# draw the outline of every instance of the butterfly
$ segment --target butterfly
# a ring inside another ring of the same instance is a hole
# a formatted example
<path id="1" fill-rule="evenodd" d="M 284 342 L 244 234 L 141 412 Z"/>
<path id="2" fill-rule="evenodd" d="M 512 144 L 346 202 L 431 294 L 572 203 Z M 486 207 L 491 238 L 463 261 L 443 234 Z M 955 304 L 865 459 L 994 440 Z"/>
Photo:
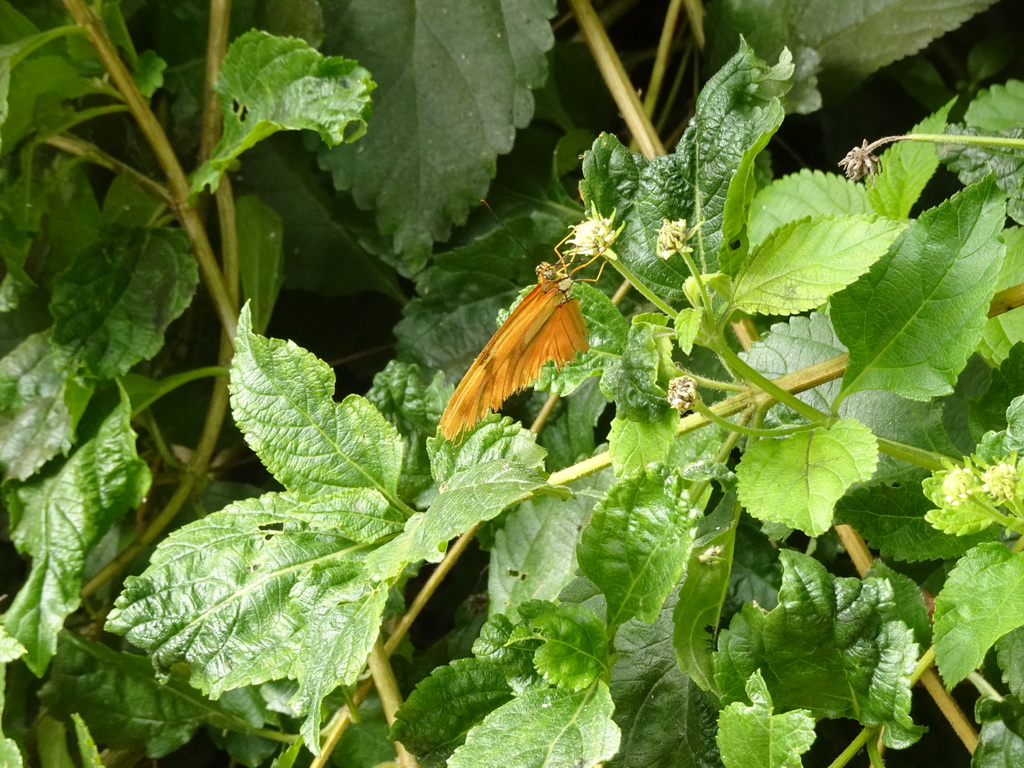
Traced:
<path id="1" fill-rule="evenodd" d="M 440 432 L 452 442 L 480 420 L 488 410 L 497 410 L 506 399 L 535 381 L 546 362 L 553 361 L 558 368 L 589 349 L 587 338 L 588 330 L 577 299 L 571 296 L 573 281 L 568 270 L 571 262 L 561 258 L 556 264 L 542 263 L 536 268 L 537 284 L 513 310 L 475 360 L 457 387 L 440 420 Z"/>

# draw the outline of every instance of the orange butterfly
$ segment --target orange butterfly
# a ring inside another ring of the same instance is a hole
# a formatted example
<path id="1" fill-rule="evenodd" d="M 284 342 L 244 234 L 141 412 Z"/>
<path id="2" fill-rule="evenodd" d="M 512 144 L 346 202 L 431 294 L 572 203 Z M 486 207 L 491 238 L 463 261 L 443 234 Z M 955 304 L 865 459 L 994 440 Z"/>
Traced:
<path id="1" fill-rule="evenodd" d="M 472 364 L 452 396 L 439 422 L 440 432 L 452 442 L 482 418 L 488 409 L 495 410 L 511 395 L 529 386 L 539 375 L 546 361 L 554 361 L 558 368 L 590 348 L 586 338 L 588 331 L 577 300 L 571 296 L 572 274 L 606 252 L 621 230 L 612 230 L 614 215 L 606 220 L 595 213 L 591 218 L 576 226 L 566 239 L 571 245 L 568 256 L 563 256 L 556 247 L 559 258 L 557 264 L 541 263 L 536 270 L 538 283 L 514 309 Z M 582 255 L 590 260 L 569 272 L 575 258 Z"/>
<path id="2" fill-rule="evenodd" d="M 496 410 L 511 395 L 525 388 L 537 378 L 544 364 L 551 359 L 559 367 L 590 348 L 586 338 L 588 331 L 577 300 L 570 295 L 573 282 L 568 273 L 568 265 L 561 260 L 557 265 L 542 263 L 536 268 L 538 283 L 515 308 L 477 357 L 456 389 L 441 418 L 439 426 L 442 433 L 448 440 L 453 440 L 481 419 L 488 409 Z"/>

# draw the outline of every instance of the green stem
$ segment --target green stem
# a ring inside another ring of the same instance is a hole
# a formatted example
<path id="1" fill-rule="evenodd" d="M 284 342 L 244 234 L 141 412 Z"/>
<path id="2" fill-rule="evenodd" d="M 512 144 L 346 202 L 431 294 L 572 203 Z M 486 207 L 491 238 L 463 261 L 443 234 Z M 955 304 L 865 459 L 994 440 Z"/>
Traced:
<path id="1" fill-rule="evenodd" d="M 754 437 L 782 437 L 819 428 L 819 424 L 815 423 L 768 429 L 762 429 L 742 426 L 720 417 L 710 410 L 702 400 L 698 399 L 692 404 L 692 409 L 704 416 L 714 423 L 732 432 Z"/>
<path id="2" fill-rule="evenodd" d="M 648 118 L 652 117 L 659 97 L 677 25 L 682 0 L 670 0 L 669 7 L 664 21 L 647 91 L 643 102 L 643 106 Z"/>
<path id="3" fill-rule="evenodd" d="M 681 369 L 683 374 L 691 378 L 700 386 L 706 388 L 723 391 L 742 392 L 747 389 L 745 386 L 730 382 L 726 382 L 701 376 L 685 369 Z"/>
<path id="4" fill-rule="evenodd" d="M 910 134 L 902 138 L 914 141 L 951 145 L 970 145 L 991 148 L 1006 148 L 1024 150 L 1024 139 L 992 136 L 974 136 L 943 134 Z"/>
<path id="5" fill-rule="evenodd" d="M 779 402 L 784 404 L 817 425 L 824 425 L 828 419 L 827 415 L 807 404 L 794 395 L 782 389 L 746 363 L 728 347 L 723 342 L 716 345 L 713 349 L 726 363 L 728 367 L 738 372 L 746 379 Z"/>
<path id="6" fill-rule="evenodd" d="M 843 752 L 830 764 L 828 768 L 841 768 L 849 763 L 849 762 L 871 739 L 876 738 L 881 726 L 865 727 Z"/>
<path id="7" fill-rule="evenodd" d="M 942 459 L 955 460 L 951 457 L 884 438 L 876 437 L 880 451 L 890 456 L 931 471 L 937 471 L 945 469 Z"/>
<path id="8" fill-rule="evenodd" d="M 677 316 L 678 312 L 670 307 L 667 303 L 655 294 L 616 257 L 607 259 L 608 262 L 623 275 L 623 277 L 631 283 L 635 289 L 659 308 L 663 312 L 674 320 Z"/>
<path id="9" fill-rule="evenodd" d="M 883 759 L 878 749 L 877 738 L 873 738 L 868 740 L 866 744 L 867 751 L 872 768 L 884 768 L 885 764 Z"/>
<path id="10" fill-rule="evenodd" d="M 934 644 L 923 654 L 910 678 L 910 685 L 914 686 L 934 662 L 936 656 Z"/>
<path id="11" fill-rule="evenodd" d="M 697 268 L 695 263 L 689 253 L 683 251 L 679 251 L 696 282 L 698 286 L 704 308 L 705 317 L 707 322 L 713 324 L 714 320 L 713 308 L 710 299 L 703 281 L 703 275 Z"/>
<path id="12" fill-rule="evenodd" d="M 998 702 L 1004 701 L 1004 697 L 977 671 L 973 671 L 966 678 L 972 683 L 982 696 L 986 697 Z"/>

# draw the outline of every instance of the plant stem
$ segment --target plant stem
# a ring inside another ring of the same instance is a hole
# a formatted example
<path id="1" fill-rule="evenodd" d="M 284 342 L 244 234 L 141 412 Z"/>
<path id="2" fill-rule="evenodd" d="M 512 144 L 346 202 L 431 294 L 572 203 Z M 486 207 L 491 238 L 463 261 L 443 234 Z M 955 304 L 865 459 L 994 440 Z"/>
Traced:
<path id="1" fill-rule="evenodd" d="M 167 188 L 129 165 L 106 153 L 95 145 L 77 138 L 69 134 L 61 134 L 47 138 L 46 143 L 69 154 L 75 155 L 118 174 L 126 175 L 142 187 L 160 199 L 169 207 L 173 207 L 174 203 L 173 198 Z"/>
<path id="2" fill-rule="evenodd" d="M 610 258 L 606 260 L 638 291 L 646 298 L 654 304 L 664 313 L 674 320 L 677 316 L 678 312 L 672 308 L 663 300 L 655 294 L 630 270 L 617 258 Z"/>
<path id="3" fill-rule="evenodd" d="M 621 62 L 616 51 L 589 0 L 568 0 L 569 5 L 614 100 L 642 154 L 649 159 L 665 153 L 665 149 L 657 135 Z"/>
<path id="4" fill-rule="evenodd" d="M 827 416 L 799 399 L 764 376 L 746 363 L 725 344 L 717 344 L 713 350 L 722 358 L 730 369 L 734 369 L 746 379 L 776 400 L 786 405 L 815 424 L 823 425 L 827 420 Z"/>
<path id="5" fill-rule="evenodd" d="M 381 701 L 384 715 L 389 727 L 395 723 L 395 715 L 402 702 L 402 697 L 386 651 L 379 637 L 369 656 L 368 663 L 374 683 Z M 398 768 L 418 768 L 418 762 L 404 747 L 400 742 L 394 741 Z"/>
<path id="6" fill-rule="evenodd" d="M 210 0 L 209 23 L 207 40 L 204 79 L 203 108 L 199 149 L 199 163 L 204 162 L 209 159 L 221 135 L 222 114 L 220 101 L 215 91 L 215 86 L 223 60 L 226 54 L 229 32 L 231 0 Z"/>
<path id="7" fill-rule="evenodd" d="M 972 683 L 982 696 L 986 697 L 998 702 L 1004 701 L 1004 697 L 977 671 L 973 671 L 968 675 L 967 679 Z"/>
<path id="8" fill-rule="evenodd" d="M 956 460 L 952 457 L 876 436 L 880 451 L 890 456 L 931 471 L 937 471 L 945 468 L 941 459 Z"/>
<path id="9" fill-rule="evenodd" d="M 819 428 L 819 424 L 805 424 L 786 427 L 763 429 L 747 427 L 731 422 L 716 415 L 699 397 L 691 406 L 694 411 L 704 416 L 712 422 L 731 432 L 753 437 L 782 437 Z"/>
<path id="10" fill-rule="evenodd" d="M 649 119 L 652 118 L 660 94 L 666 68 L 677 26 L 682 0 L 670 0 L 669 7 L 666 13 L 652 70 L 643 104 L 644 110 Z"/>
<path id="11" fill-rule="evenodd" d="M 77 24 L 88 31 L 90 41 L 114 84 L 124 99 L 156 157 L 158 163 L 167 177 L 173 201 L 172 206 L 189 239 L 203 279 L 223 328 L 231 339 L 235 337 L 237 308 L 232 303 L 203 224 L 195 208 L 189 204 L 190 186 L 185 173 L 172 148 L 169 140 L 123 62 L 108 35 L 101 19 L 84 0 L 62 0 L 63 4 Z"/>
<path id="12" fill-rule="evenodd" d="M 841 768 L 849 763 L 849 762 L 872 738 L 876 738 L 881 726 L 871 726 L 864 728 L 850 744 L 833 762 L 829 764 L 829 768 Z"/>

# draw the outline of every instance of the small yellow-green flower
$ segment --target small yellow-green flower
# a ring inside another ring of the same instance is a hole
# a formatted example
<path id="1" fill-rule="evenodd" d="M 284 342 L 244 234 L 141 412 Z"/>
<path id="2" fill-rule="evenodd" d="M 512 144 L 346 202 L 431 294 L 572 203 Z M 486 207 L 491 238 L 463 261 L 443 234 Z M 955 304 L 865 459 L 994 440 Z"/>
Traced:
<path id="1" fill-rule="evenodd" d="M 969 467 L 952 469 L 942 481 L 942 492 L 945 502 L 951 506 L 957 506 L 967 499 L 975 490 L 977 483 L 973 469 Z"/>
<path id="2" fill-rule="evenodd" d="M 687 229 L 687 222 L 684 218 L 673 222 L 666 219 L 659 230 L 656 251 L 659 257 L 666 260 L 676 253 L 687 254 L 692 253 L 693 249 L 687 243 L 697 230 L 697 227 Z"/>
<path id="3" fill-rule="evenodd" d="M 1013 465 L 1003 461 L 986 469 L 982 476 L 982 490 L 987 493 L 998 503 L 1005 503 L 1014 497 L 1019 479 L 1017 471 Z"/>
<path id="4" fill-rule="evenodd" d="M 567 241 L 570 247 L 570 255 L 592 258 L 605 253 L 615 241 L 623 227 L 614 228 L 614 211 L 611 217 L 601 217 L 592 206 L 590 217 L 572 228 L 572 233 Z"/>

